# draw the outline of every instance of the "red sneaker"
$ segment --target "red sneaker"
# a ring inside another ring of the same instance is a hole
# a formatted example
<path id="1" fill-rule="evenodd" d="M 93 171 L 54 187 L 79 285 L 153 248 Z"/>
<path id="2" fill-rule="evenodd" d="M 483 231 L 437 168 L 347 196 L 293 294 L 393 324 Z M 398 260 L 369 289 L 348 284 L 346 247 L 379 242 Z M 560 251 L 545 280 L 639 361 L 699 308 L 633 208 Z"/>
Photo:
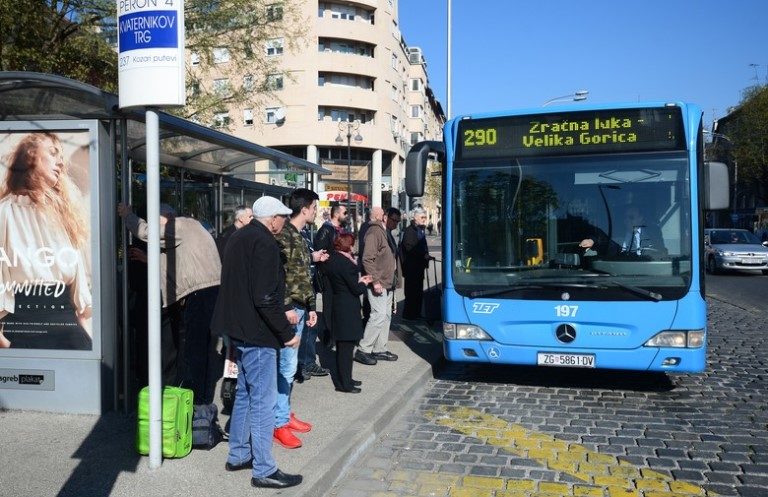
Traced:
<path id="1" fill-rule="evenodd" d="M 288 425 L 286 425 L 275 429 L 273 435 L 273 440 L 278 443 L 284 447 L 289 449 L 293 449 L 298 448 L 302 446 L 301 440 L 296 437 L 288 427 Z"/>
<path id="2" fill-rule="evenodd" d="M 305 433 L 311 431 L 312 425 L 306 422 L 302 421 L 297 418 L 293 412 L 291 411 L 288 424 L 286 425 L 290 430 L 301 433 Z"/>

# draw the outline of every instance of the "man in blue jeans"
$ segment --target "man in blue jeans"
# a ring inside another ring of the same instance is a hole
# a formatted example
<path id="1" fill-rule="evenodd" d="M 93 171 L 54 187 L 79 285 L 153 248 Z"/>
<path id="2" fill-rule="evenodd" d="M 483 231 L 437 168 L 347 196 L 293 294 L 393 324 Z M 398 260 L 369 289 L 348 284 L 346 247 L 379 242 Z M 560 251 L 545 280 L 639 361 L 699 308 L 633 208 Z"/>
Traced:
<path id="1" fill-rule="evenodd" d="M 275 198 L 264 195 L 253 204 L 254 220 L 232 234 L 225 249 L 220 288 L 211 327 L 214 333 L 228 336 L 237 352 L 238 382 L 230 423 L 229 438 L 229 454 L 224 468 L 228 471 L 252 469 L 251 485 L 255 487 L 274 488 L 286 488 L 300 484 L 303 476 L 286 474 L 278 469 L 272 454 L 272 440 L 275 424 L 274 410 L 277 398 L 277 352 L 284 347 L 296 349 L 301 341 L 287 319 L 284 306 L 285 294 L 285 275 L 281 259 L 280 248 L 274 236 L 282 230 L 291 211 Z"/>
<path id="2" fill-rule="evenodd" d="M 277 238 L 282 251 L 286 277 L 285 308 L 287 320 L 293 325 L 296 336 L 301 336 L 305 326 L 314 327 L 317 321 L 317 315 L 315 311 L 315 295 L 311 279 L 310 267 L 314 256 L 308 250 L 301 231 L 307 223 L 315 219 L 318 196 L 311 190 L 300 188 L 292 192 L 288 202 L 292 212 L 290 220 Z M 277 384 L 278 393 L 275 408 L 275 441 L 285 447 L 291 449 L 300 447 L 302 443 L 294 432 L 303 433 L 311 431 L 311 425 L 297 418 L 291 410 L 290 398 L 293 382 L 297 371 L 298 351 L 287 346 L 280 351 Z M 317 262 L 325 261 L 329 256 L 325 250 L 317 251 Z"/>

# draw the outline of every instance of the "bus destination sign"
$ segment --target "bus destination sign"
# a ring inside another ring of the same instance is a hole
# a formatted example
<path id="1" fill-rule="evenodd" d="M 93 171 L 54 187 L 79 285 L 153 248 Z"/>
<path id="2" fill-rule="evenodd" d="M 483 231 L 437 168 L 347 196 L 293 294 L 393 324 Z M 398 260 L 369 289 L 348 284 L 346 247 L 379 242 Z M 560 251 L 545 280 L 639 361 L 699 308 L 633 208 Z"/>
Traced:
<path id="1" fill-rule="evenodd" d="M 685 139 L 681 111 L 679 107 L 599 110 L 461 120 L 459 124 L 457 159 L 498 158 L 532 156 L 571 155 L 654 151 L 685 150 Z"/>

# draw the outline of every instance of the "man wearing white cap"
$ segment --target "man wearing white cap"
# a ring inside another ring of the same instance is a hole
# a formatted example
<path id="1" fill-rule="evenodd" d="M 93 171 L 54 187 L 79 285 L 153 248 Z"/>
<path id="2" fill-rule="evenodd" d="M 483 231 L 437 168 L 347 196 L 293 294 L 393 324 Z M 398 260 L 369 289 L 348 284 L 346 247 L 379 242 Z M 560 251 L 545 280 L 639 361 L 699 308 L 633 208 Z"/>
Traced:
<path id="1" fill-rule="evenodd" d="M 300 340 L 286 316 L 284 307 L 285 277 L 279 246 L 274 236 L 281 231 L 291 210 L 274 197 L 263 196 L 253 204 L 254 220 L 231 235 L 225 250 L 220 291 L 214 314 L 212 329 L 215 333 L 228 336 L 236 349 L 238 372 L 238 382 L 229 430 L 229 456 L 224 468 L 228 471 L 252 469 L 252 487 L 285 488 L 300 484 L 303 476 L 285 474 L 278 469 L 272 454 L 272 441 L 275 424 L 274 411 L 277 395 L 277 351 L 283 347 L 298 347 Z"/>

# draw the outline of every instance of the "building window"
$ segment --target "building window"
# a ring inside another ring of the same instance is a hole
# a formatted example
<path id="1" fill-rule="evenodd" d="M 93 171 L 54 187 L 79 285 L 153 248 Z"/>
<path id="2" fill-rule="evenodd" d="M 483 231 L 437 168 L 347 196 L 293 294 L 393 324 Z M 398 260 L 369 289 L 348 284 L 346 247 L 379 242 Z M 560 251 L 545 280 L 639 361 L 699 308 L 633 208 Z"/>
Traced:
<path id="1" fill-rule="evenodd" d="M 414 145 L 420 141 L 421 141 L 422 137 L 421 133 L 417 132 L 411 132 L 410 135 L 410 145 Z"/>
<path id="2" fill-rule="evenodd" d="M 215 114 L 214 115 L 214 120 L 213 127 L 224 127 L 229 125 L 230 121 L 229 112 L 220 112 Z"/>
<path id="3" fill-rule="evenodd" d="M 254 89 L 254 77 L 251 75 L 247 75 L 243 77 L 243 89 L 248 92 L 253 91 Z"/>
<path id="4" fill-rule="evenodd" d="M 245 126 L 251 126 L 254 124 L 253 113 L 253 109 L 244 109 L 243 112 L 243 122 Z"/>
<path id="5" fill-rule="evenodd" d="M 393 69 L 397 69 L 398 65 L 398 60 L 397 55 L 393 53 L 391 57 L 391 66 Z"/>
<path id="6" fill-rule="evenodd" d="M 283 112 L 281 107 L 274 107 L 270 108 L 265 108 L 265 122 L 273 124 L 277 123 L 282 117 Z"/>
<path id="7" fill-rule="evenodd" d="M 190 56 L 191 65 L 196 66 L 200 64 L 200 57 L 199 53 L 195 52 L 192 52 Z"/>
<path id="8" fill-rule="evenodd" d="M 423 109 L 421 105 L 411 105 L 411 117 L 414 118 L 418 118 L 422 116 Z"/>
<path id="9" fill-rule="evenodd" d="M 228 48 L 221 47 L 213 48 L 213 56 L 215 64 L 225 63 L 230 61 L 230 53 Z"/>
<path id="10" fill-rule="evenodd" d="M 276 4 L 266 5 L 266 17 L 267 21 L 280 21 L 283 17 L 283 3 L 274 3 Z"/>
<path id="11" fill-rule="evenodd" d="M 422 84 L 421 79 L 415 78 L 414 78 L 410 80 L 410 87 L 411 91 L 420 91 L 422 88 Z"/>
<path id="12" fill-rule="evenodd" d="M 284 38 L 276 38 L 278 39 L 273 39 L 266 42 L 265 46 L 266 56 L 277 56 L 283 54 L 284 46 Z"/>
<path id="13" fill-rule="evenodd" d="M 352 122 L 357 120 L 364 124 L 367 123 L 373 123 L 375 112 L 361 109 L 359 109 L 324 107 L 318 107 L 318 121 L 330 120 L 335 121 L 343 121 Z"/>
<path id="14" fill-rule="evenodd" d="M 397 101 L 398 93 L 398 88 L 396 85 L 392 85 L 390 94 L 391 98 L 393 101 Z"/>
<path id="15" fill-rule="evenodd" d="M 274 91 L 278 90 L 282 90 L 284 87 L 284 78 L 282 74 L 276 74 L 271 74 L 267 76 L 266 85 L 266 89 Z"/>
<path id="16" fill-rule="evenodd" d="M 220 96 L 231 94 L 230 81 L 228 78 L 222 78 L 220 79 L 215 79 L 213 82 L 213 89 L 216 94 Z"/>

